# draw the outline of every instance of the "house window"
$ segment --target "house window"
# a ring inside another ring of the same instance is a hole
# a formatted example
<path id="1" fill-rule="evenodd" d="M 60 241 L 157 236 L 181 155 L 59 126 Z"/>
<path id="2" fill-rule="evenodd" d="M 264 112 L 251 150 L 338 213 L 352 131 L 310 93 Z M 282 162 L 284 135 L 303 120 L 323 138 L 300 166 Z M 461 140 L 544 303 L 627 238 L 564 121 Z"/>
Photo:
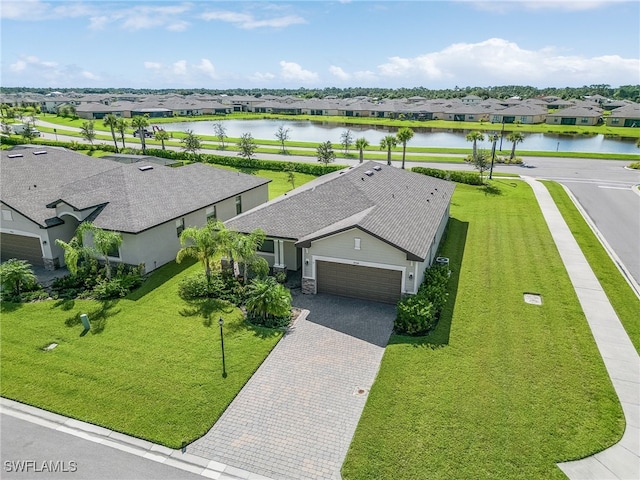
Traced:
<path id="1" fill-rule="evenodd" d="M 184 231 L 185 227 L 185 223 L 184 218 L 182 218 L 175 221 L 176 226 L 177 236 L 180 237 L 181 233 Z"/>
<path id="2" fill-rule="evenodd" d="M 520 122 L 523 123 L 527 123 L 527 117 L 525 116 L 521 116 L 520 118 Z"/>
<path id="3" fill-rule="evenodd" d="M 611 124 L 619 124 L 620 119 L 618 118 L 611 118 Z"/>
<path id="4" fill-rule="evenodd" d="M 206 216 L 207 222 L 211 221 L 214 222 L 218 219 L 217 218 L 216 206 L 211 206 L 213 207 L 208 207 L 206 211 Z"/>
<path id="5" fill-rule="evenodd" d="M 2 220 L 7 221 L 11 221 L 13 220 L 12 216 L 12 212 L 9 210 L 4 210 L 3 208 L 2 213 Z"/>
<path id="6" fill-rule="evenodd" d="M 360 250 L 361 248 L 361 239 L 359 238 L 355 238 L 354 241 L 354 249 L 356 250 Z"/>
<path id="7" fill-rule="evenodd" d="M 236 214 L 238 214 L 242 213 L 242 199 L 240 195 L 238 196 L 236 196 L 235 200 L 236 210 Z"/>
<path id="8" fill-rule="evenodd" d="M 585 117 L 581 118 L 581 123 L 585 124 L 588 123 L 589 123 L 589 119 Z"/>
<path id="9" fill-rule="evenodd" d="M 119 247 L 116 247 L 111 249 L 107 252 L 107 256 L 109 257 L 116 258 L 120 258 L 120 251 Z"/>
<path id="10" fill-rule="evenodd" d="M 274 253 L 275 251 L 274 245 L 274 241 L 270 239 L 265 239 L 258 251 L 259 251 L 263 253 Z"/>

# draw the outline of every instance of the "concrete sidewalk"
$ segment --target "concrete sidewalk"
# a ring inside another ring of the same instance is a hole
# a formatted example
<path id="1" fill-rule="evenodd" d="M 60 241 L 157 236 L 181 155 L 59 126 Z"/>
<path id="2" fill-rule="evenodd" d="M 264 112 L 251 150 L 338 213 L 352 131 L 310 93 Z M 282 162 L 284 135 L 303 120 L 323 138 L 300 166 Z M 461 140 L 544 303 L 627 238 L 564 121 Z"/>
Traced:
<path id="1" fill-rule="evenodd" d="M 585 257 L 545 186 L 532 178 L 522 177 L 531 185 L 574 288 L 622 407 L 626 422 L 626 428 L 621 441 L 607 449 L 592 456 L 579 460 L 557 464 L 571 480 L 640 479 L 640 358 Z"/>

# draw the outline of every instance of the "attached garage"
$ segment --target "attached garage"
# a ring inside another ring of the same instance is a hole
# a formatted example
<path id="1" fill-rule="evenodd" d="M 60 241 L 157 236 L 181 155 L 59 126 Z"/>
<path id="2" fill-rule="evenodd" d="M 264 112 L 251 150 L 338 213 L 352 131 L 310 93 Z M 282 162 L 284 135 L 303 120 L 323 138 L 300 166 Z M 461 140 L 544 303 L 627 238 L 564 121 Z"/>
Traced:
<path id="1" fill-rule="evenodd" d="M 401 297 L 402 274 L 401 270 L 394 270 L 323 261 L 316 261 L 316 278 L 317 292 L 388 303 L 396 303 Z"/>
<path id="2" fill-rule="evenodd" d="M 36 237 L 31 237 L 5 233 L 0 233 L 1 260 L 5 261 L 12 258 L 27 260 L 31 265 L 38 266 L 44 265 L 42 249 L 40 243 L 40 239 Z"/>

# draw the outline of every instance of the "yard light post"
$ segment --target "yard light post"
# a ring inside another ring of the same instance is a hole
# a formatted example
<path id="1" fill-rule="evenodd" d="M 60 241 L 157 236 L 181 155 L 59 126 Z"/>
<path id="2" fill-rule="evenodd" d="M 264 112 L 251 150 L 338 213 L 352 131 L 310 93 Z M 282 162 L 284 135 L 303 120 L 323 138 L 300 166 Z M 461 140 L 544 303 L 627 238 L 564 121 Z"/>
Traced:
<path id="1" fill-rule="evenodd" d="M 222 317 L 220 317 L 218 323 L 220 327 L 220 335 L 221 343 L 222 359 L 223 373 L 222 375 L 225 379 L 227 375 L 226 370 L 225 359 L 224 344 L 223 331 L 223 327 L 224 321 Z"/>

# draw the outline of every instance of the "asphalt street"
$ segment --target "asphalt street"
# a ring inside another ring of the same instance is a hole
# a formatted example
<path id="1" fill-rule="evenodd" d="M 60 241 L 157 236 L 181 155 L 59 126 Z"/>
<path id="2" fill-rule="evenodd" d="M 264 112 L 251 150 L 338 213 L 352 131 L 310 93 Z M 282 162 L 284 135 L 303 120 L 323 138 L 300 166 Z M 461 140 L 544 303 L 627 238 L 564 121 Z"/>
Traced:
<path id="1" fill-rule="evenodd" d="M 0 418 L 0 456 L 2 463 L 0 478 L 7 480 L 11 479 L 68 480 L 202 480 L 202 476 L 113 448 L 88 441 L 81 438 L 1 413 Z"/>

